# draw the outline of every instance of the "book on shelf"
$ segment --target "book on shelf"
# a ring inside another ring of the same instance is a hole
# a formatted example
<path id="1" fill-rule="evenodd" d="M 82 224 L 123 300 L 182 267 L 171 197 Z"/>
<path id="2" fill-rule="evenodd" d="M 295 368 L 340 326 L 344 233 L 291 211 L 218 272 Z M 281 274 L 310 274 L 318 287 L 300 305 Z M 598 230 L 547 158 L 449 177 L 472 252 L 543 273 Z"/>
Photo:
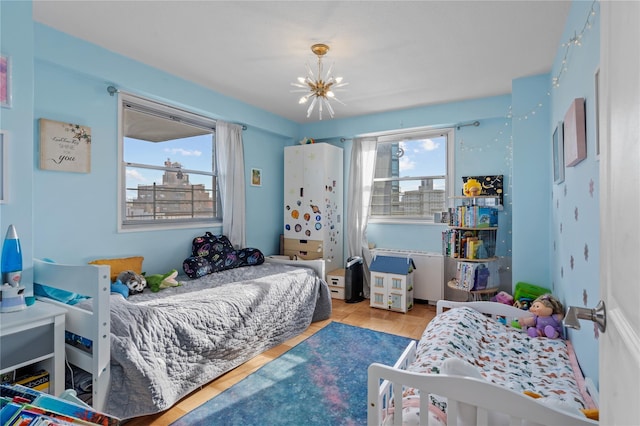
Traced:
<path id="1" fill-rule="evenodd" d="M 467 206 L 463 205 L 450 209 L 449 215 L 450 219 L 449 224 L 456 227 L 479 228 L 498 227 L 498 210 L 492 207 L 476 206 Z"/>
<path id="2" fill-rule="evenodd" d="M 15 384 L 20 385 L 42 392 L 48 393 L 49 391 L 50 376 L 48 371 L 44 370 L 40 370 L 35 372 L 27 374 L 16 379 Z"/>
<path id="3" fill-rule="evenodd" d="M 454 258 L 459 256 L 458 231 L 454 229 L 449 229 L 442 232 L 442 252 L 443 256 L 450 257 Z"/>
<path id="4" fill-rule="evenodd" d="M 467 291 L 473 291 L 485 289 L 487 287 L 490 274 L 488 263 L 459 262 L 457 265 L 457 270 L 458 288 Z"/>
<path id="5" fill-rule="evenodd" d="M 477 207 L 477 211 L 476 218 L 475 227 L 482 228 L 497 227 L 498 223 L 498 212 L 496 209 L 488 207 Z"/>

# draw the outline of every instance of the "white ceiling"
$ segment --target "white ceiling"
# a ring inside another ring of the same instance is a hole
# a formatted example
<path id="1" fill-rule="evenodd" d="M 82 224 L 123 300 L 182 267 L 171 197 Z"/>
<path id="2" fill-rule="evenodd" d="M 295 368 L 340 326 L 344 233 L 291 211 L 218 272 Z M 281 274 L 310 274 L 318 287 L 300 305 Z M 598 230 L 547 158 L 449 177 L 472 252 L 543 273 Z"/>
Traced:
<path id="1" fill-rule="evenodd" d="M 313 43 L 328 43 L 331 49 L 325 57 L 326 67 L 334 63 L 334 74 L 343 76 L 348 85 L 338 96 L 346 105 L 334 104 L 337 119 L 385 111 L 510 93 L 512 79 L 549 72 L 554 61 L 571 1 L 518 0 L 514 1 L 171 1 L 150 0 L 130 1 L 80 1 L 34 0 L 33 5 L 34 20 L 74 36 L 299 123 L 318 120 L 317 111 L 307 120 L 306 107 L 297 104 L 300 94 L 291 92 L 291 83 L 304 74 L 307 61 L 315 70 L 316 58 L 309 49 Z"/>

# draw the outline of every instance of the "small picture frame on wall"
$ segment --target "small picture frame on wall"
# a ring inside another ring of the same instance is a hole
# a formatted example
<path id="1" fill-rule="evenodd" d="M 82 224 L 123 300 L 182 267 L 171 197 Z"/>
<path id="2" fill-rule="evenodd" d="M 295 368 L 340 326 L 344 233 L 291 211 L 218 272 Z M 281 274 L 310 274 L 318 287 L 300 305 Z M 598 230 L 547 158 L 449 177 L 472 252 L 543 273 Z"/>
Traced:
<path id="1" fill-rule="evenodd" d="M 595 85 L 594 89 L 595 97 L 595 150 L 596 158 L 599 158 L 600 152 L 599 117 L 600 107 L 599 109 L 600 97 L 600 69 L 598 68 L 595 73 Z"/>
<path id="2" fill-rule="evenodd" d="M 89 173 L 91 164 L 91 128 L 75 124 L 56 121 L 45 119 L 39 119 L 40 139 L 40 168 L 43 170 L 48 170 L 68 172 Z"/>
<path id="3" fill-rule="evenodd" d="M 576 98 L 571 103 L 565 115 L 563 134 L 564 144 L 565 166 L 572 167 L 576 165 L 586 158 L 586 133 L 585 110 L 585 98 Z"/>
<path id="4" fill-rule="evenodd" d="M 254 186 L 258 186 L 258 187 L 262 186 L 262 169 L 252 168 L 251 171 L 251 185 Z"/>
<path id="5" fill-rule="evenodd" d="M 553 133 L 553 163 L 554 183 L 557 184 L 564 182 L 564 148 L 563 127 L 563 123 L 559 122 L 555 129 Z"/>
<path id="6" fill-rule="evenodd" d="M 8 178 L 7 159 L 7 150 L 8 140 L 7 133 L 1 130 L 0 131 L 0 204 L 7 203 L 7 182 Z"/>
<path id="7" fill-rule="evenodd" d="M 4 55 L 0 55 L 0 107 L 11 108 L 11 62 L 9 57 Z"/>

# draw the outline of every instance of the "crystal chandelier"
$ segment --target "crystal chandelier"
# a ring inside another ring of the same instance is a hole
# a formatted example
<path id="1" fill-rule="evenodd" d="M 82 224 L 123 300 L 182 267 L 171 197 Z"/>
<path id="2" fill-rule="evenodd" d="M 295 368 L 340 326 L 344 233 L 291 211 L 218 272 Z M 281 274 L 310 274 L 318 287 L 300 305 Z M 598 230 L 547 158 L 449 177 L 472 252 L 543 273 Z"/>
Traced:
<path id="1" fill-rule="evenodd" d="M 306 93 L 299 100 L 299 104 L 306 104 L 311 98 L 311 102 L 307 110 L 307 118 L 309 118 L 316 104 L 318 105 L 319 119 L 322 120 L 323 108 L 326 107 L 332 119 L 334 116 L 334 111 L 330 103 L 330 99 L 336 101 L 343 105 L 345 104 L 335 97 L 334 90 L 345 86 L 349 83 L 342 82 L 342 77 L 333 77 L 332 72 L 333 64 L 328 70 L 323 81 L 323 70 L 322 57 L 329 51 L 329 46 L 325 44 L 315 44 L 311 46 L 311 50 L 318 58 L 318 70 L 316 75 L 307 63 L 306 65 L 307 77 L 298 77 L 297 81 L 290 85 L 299 88 L 291 91 Z"/>

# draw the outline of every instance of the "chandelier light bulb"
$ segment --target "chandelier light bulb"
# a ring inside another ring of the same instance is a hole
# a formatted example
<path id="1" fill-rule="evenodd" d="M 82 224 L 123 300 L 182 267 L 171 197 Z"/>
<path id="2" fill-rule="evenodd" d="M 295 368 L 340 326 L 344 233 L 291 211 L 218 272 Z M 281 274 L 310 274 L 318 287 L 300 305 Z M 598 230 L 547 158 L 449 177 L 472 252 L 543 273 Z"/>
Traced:
<path id="1" fill-rule="evenodd" d="M 324 44 L 314 44 L 311 48 L 312 52 L 318 57 L 317 73 L 314 73 L 309 64 L 305 64 L 307 72 L 307 77 L 298 77 L 296 82 L 290 84 L 295 88 L 291 92 L 298 92 L 307 93 L 299 99 L 299 104 L 305 104 L 309 99 L 313 99 L 307 110 L 307 118 L 309 118 L 316 104 L 318 105 L 318 109 L 319 119 L 322 120 L 322 114 L 324 107 L 328 110 L 330 117 L 333 118 L 335 113 L 329 100 L 336 101 L 344 105 L 335 95 L 334 90 L 339 89 L 349 83 L 343 83 L 343 77 L 335 77 L 332 75 L 333 63 L 329 68 L 323 81 L 323 67 L 322 58 L 329 51 L 329 46 Z"/>

